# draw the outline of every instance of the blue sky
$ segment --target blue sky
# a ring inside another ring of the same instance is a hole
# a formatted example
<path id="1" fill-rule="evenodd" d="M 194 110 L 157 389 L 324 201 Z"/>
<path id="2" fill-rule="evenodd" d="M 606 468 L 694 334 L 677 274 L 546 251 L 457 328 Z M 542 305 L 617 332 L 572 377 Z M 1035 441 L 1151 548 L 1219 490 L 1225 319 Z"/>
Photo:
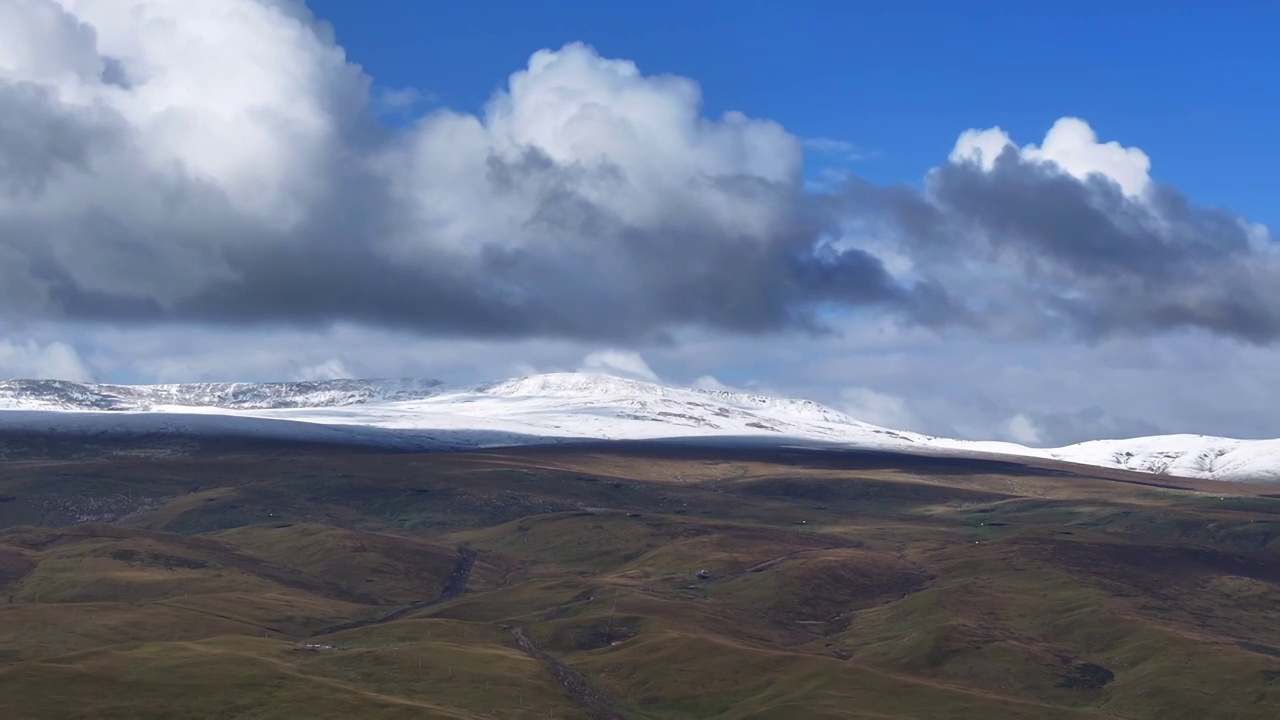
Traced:
<path id="1" fill-rule="evenodd" d="M 633 59 L 646 74 L 673 73 L 700 82 L 708 115 L 733 110 L 779 121 L 798 137 L 839 139 L 863 147 L 869 155 L 854 168 L 859 175 L 880 182 L 915 183 L 949 151 L 960 130 L 999 125 L 1018 142 L 1036 142 L 1058 117 L 1085 117 L 1103 139 L 1139 147 L 1153 158 L 1152 175 L 1207 205 L 1224 205 L 1257 221 L 1280 225 L 1271 175 L 1279 164 L 1280 56 L 1274 49 L 1280 5 L 1248 1 L 1166 3 L 1149 1 L 1048 3 L 1004 1 L 798 2 L 725 0 L 604 3 L 580 1 L 453 3 L 398 1 L 309 0 L 313 13 L 335 26 L 339 43 L 383 86 L 421 88 L 452 109 L 474 112 L 535 50 L 583 40 L 605 56 Z M 810 171 L 832 161 L 813 154 Z"/>

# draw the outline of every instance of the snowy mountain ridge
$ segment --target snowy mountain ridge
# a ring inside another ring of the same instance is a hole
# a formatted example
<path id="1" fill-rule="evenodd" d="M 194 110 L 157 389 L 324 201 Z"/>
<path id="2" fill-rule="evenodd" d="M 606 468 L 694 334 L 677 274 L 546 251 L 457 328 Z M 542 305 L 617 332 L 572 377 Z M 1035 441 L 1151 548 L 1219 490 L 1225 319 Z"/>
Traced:
<path id="1" fill-rule="evenodd" d="M 232 410 L 272 410 L 298 408 L 323 408 L 423 400 L 438 395 L 472 394 L 496 397 L 529 398 L 556 398 L 568 401 L 591 402 L 606 400 L 631 407 L 644 407 L 651 402 L 688 402 L 695 396 L 704 396 L 708 401 L 752 409 L 778 411 L 795 418 L 806 417 L 819 421 L 870 427 L 833 409 L 808 400 L 799 400 L 719 390 L 683 389 L 601 374 L 585 373 L 548 373 L 470 386 L 452 388 L 437 380 L 399 379 L 340 380 L 257 383 L 236 382 L 146 385 L 94 384 L 52 380 L 0 380 L 0 409 L 99 411 L 149 411 L 159 408 L 218 408 Z"/>
<path id="2" fill-rule="evenodd" d="M 1060 448 L 1032 448 L 1012 443 L 946 439 L 874 426 L 815 402 L 720 390 L 686 389 L 593 373 L 552 373 L 455 388 L 433 380 L 337 380 L 273 383 L 210 383 L 138 386 L 39 380 L 0 380 L 0 427 L 53 432 L 155 432 L 205 434 L 230 432 L 295 440 L 311 436 L 317 442 L 348 441 L 408 449 L 475 447 L 589 439 L 750 438 L 779 443 L 815 442 L 843 447 L 952 455 L 993 454 L 1060 460 L 1104 467 L 1209 479 L 1280 483 L 1280 440 L 1243 440 L 1193 435 L 1175 435 L 1087 442 Z"/>
<path id="3" fill-rule="evenodd" d="M 694 388 L 677 388 L 644 381 L 592 373 L 551 373 L 512 379 L 478 386 L 476 392 L 495 396 L 557 398 L 585 400 L 613 399 L 640 406 L 651 400 L 692 402 L 696 405 L 703 397 L 708 402 L 728 404 L 749 410 L 776 411 L 795 419 L 804 418 L 822 422 L 842 423 L 863 427 L 873 427 L 838 411 L 809 400 L 793 399 L 729 391 Z"/>
<path id="4" fill-rule="evenodd" d="M 0 409 L 107 411 L 145 411 L 157 406 L 213 407 L 231 409 L 274 409 L 292 407 L 332 407 L 423 398 L 437 391 L 444 384 L 433 380 L 337 380 L 259 383 L 240 382 L 145 385 L 90 384 L 53 380 L 0 380 Z"/>

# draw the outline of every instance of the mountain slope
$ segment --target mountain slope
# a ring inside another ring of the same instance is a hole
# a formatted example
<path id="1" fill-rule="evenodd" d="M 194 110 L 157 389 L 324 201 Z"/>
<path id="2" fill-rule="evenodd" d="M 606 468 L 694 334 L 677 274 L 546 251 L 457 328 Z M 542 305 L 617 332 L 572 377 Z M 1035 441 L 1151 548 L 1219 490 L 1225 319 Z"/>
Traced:
<path id="1" fill-rule="evenodd" d="M 285 383 L 222 383 L 134 386 L 22 380 L 0 381 L 0 410 L 23 411 L 0 413 L 0 428 L 69 433 L 224 434 L 314 442 L 340 442 L 418 450 L 519 444 L 577 439 L 752 438 L 784 443 L 815 442 L 851 447 L 937 454 L 997 454 L 1060 460 L 1097 466 L 1200 478 L 1265 482 L 1280 481 L 1280 440 L 1245 440 L 1187 435 L 1095 441 L 1054 449 L 1031 448 L 1011 443 L 952 440 L 874 426 L 814 402 L 723 391 L 678 388 L 597 374 L 556 372 L 467 387 L 449 387 L 432 380 L 344 380 Z"/>

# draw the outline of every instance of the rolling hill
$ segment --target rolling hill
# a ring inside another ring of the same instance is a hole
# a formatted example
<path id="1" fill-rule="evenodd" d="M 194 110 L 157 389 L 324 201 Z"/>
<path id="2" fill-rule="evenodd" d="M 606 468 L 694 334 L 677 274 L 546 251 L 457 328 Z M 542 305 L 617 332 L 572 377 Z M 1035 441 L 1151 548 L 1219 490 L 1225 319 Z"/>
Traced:
<path id="1" fill-rule="evenodd" d="M 682 720 L 1055 718 L 1271 720 L 1280 709 L 1280 500 L 1263 485 L 1163 478 L 1036 459 L 963 457 L 793 447 L 614 441 L 459 452 L 414 453 L 286 443 L 212 445 L 193 453 L 7 461 L 0 476 L 0 717 L 24 720 L 112 718 L 289 718 Z"/>

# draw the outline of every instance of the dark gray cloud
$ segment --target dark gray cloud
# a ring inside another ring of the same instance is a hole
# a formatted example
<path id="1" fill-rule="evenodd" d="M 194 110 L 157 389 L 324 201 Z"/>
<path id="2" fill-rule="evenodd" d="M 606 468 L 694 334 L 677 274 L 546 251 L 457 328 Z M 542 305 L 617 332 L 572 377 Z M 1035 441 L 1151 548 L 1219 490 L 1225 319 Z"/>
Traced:
<path id="1" fill-rule="evenodd" d="M 0 197 L 17 201 L 38 196 L 59 173 L 84 170 L 92 147 L 109 139 L 113 131 L 113 126 L 91 108 L 71 108 L 64 106 L 50 89 L 32 82 L 8 82 L 0 79 Z"/>
<path id="2" fill-rule="evenodd" d="M 1009 145 L 988 170 L 974 162 L 950 162 L 930 172 L 925 192 L 900 187 L 882 188 L 854 180 L 840 197 L 847 213 L 876 221 L 926 273 L 952 290 L 972 311 L 964 320 L 981 317 L 990 329 L 1010 321 L 1027 334 L 1074 333 L 1089 337 L 1195 328 L 1256 343 L 1270 343 L 1280 337 L 1280 259 L 1273 238 L 1225 210 L 1197 207 L 1174 188 L 1152 183 L 1141 197 L 1126 195 L 1118 185 L 1099 173 L 1079 179 L 1052 163 L 1028 158 Z"/>
<path id="3" fill-rule="evenodd" d="M 238 222 L 177 228 L 162 238 L 129 216 L 98 207 L 28 232 L 57 232 L 77 243 L 71 255 L 29 240 L 12 243 L 7 250 L 26 248 L 47 294 L 46 309 L 62 318 L 111 322 L 195 321 L 222 324 L 274 323 L 316 325 L 347 321 L 437 333 L 479 336 L 555 336 L 620 339 L 654 336 L 676 325 L 703 326 L 750 333 L 822 325 L 813 312 L 818 305 L 854 306 L 873 305 L 906 311 L 935 304 L 937 297 L 900 286 L 875 257 L 857 250 L 837 252 L 817 247 L 820 231 L 803 196 L 777 197 L 793 190 L 743 181 L 742 202 L 783 202 L 793 207 L 792 224 L 766 239 L 730 236 L 694 215 L 673 215 L 654 227 L 630 225 L 584 198 L 556 177 L 564 170 L 549 163 L 516 170 L 491 157 L 502 182 L 545 187 L 525 228 L 546 241 L 527 247 L 496 245 L 462 262 L 431 246 L 408 262 L 389 255 L 368 239 L 394 234 L 401 210 L 392 203 L 376 177 L 355 177 L 339 186 L 335 203 L 321 204 L 305 224 L 280 235 Z M 222 199 L 193 187 L 183 201 L 217 206 Z M 224 234 L 235 234 L 236 243 L 221 242 Z M 115 279 L 101 284 L 97 272 Z"/>

